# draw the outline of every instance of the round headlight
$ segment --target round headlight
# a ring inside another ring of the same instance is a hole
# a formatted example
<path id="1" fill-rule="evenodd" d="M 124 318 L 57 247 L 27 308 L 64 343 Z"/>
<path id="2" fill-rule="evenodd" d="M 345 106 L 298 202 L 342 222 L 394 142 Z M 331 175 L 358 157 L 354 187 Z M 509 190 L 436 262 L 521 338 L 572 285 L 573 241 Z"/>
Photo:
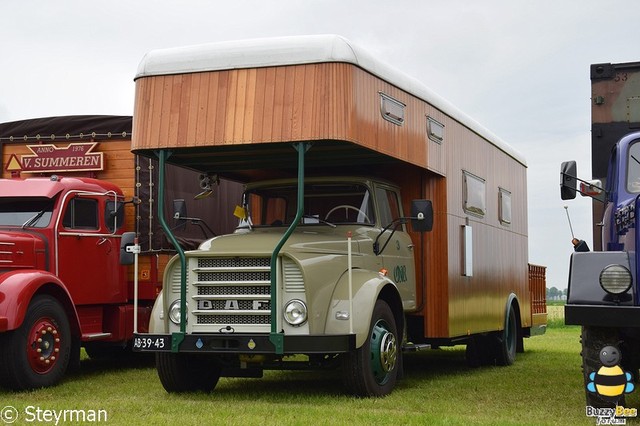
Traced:
<path id="1" fill-rule="evenodd" d="M 599 278 L 601 287 L 608 293 L 614 295 L 622 294 L 628 291 L 632 284 L 632 276 L 630 271 L 625 266 L 617 264 L 613 264 L 605 267 L 601 272 Z"/>
<path id="2" fill-rule="evenodd" d="M 182 300 L 178 299 L 171 303 L 168 312 L 169 319 L 175 324 L 178 325 L 180 324 L 181 314 L 181 308 L 180 310 L 181 301 Z"/>
<path id="3" fill-rule="evenodd" d="M 293 326 L 299 326 L 303 324 L 307 321 L 307 317 L 308 313 L 307 308 L 304 302 L 300 300 L 295 299 L 288 302 L 285 307 L 284 312 L 284 318 L 286 322 Z"/>

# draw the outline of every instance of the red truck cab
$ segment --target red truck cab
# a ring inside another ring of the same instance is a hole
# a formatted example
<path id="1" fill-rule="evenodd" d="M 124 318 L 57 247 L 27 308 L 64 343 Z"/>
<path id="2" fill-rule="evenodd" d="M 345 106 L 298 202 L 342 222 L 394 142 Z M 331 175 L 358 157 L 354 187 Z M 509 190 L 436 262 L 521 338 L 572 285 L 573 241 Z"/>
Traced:
<path id="1" fill-rule="evenodd" d="M 120 261 L 120 243 L 123 232 L 124 198 L 122 191 L 111 183 L 89 178 L 54 177 L 0 180 L 0 382 L 11 388 L 19 389 L 46 386 L 58 382 L 71 363 L 78 361 L 80 344 L 90 349 L 93 342 L 126 342 L 131 334 L 132 305 L 128 305 L 126 271 Z"/>

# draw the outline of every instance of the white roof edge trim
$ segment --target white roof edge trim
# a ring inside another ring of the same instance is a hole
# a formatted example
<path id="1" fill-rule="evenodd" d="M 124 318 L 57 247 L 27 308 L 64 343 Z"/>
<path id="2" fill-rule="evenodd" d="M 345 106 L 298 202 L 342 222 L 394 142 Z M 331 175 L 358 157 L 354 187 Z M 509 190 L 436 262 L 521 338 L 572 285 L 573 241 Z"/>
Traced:
<path id="1" fill-rule="evenodd" d="M 375 58 L 367 51 L 338 35 L 309 35 L 228 41 L 173 48 L 153 50 L 145 54 L 139 65 L 134 80 L 145 77 L 154 76 L 238 69 L 330 62 L 340 62 L 351 63 L 434 106 L 482 137 L 526 167 L 526 160 L 522 154 L 446 100 L 438 95 L 418 80 Z"/>

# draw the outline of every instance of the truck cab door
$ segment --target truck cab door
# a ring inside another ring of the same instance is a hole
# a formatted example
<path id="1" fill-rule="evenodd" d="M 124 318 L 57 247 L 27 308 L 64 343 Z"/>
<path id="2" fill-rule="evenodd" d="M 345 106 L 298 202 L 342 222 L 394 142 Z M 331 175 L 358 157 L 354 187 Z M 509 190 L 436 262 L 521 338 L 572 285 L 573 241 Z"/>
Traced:
<path id="1" fill-rule="evenodd" d="M 414 258 L 414 246 L 404 224 L 399 224 L 394 232 L 390 229 L 384 232 L 379 239 L 383 244 L 390 238 L 385 248 L 380 255 L 382 259 L 383 267 L 387 270 L 389 278 L 395 282 L 400 292 L 405 310 L 410 310 L 416 308 L 416 278 Z M 377 185 L 375 189 L 378 214 L 381 226 L 386 226 L 394 220 L 402 217 L 400 199 L 399 195 L 393 188 Z"/>
<path id="2" fill-rule="evenodd" d="M 109 228 L 106 217 L 107 196 L 79 195 L 68 198 L 57 227 L 57 261 L 58 275 L 67 286 L 77 305 L 121 303 L 127 300 L 126 286 L 123 282 L 123 271 L 119 263 L 119 241 Z"/>

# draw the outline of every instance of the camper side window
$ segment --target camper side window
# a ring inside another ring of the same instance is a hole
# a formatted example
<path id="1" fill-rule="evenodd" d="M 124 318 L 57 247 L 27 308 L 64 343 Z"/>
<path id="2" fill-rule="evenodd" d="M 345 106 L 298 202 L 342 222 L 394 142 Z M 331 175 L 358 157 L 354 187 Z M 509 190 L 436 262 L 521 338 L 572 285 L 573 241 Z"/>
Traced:
<path id="1" fill-rule="evenodd" d="M 463 208 L 465 212 L 476 216 L 483 217 L 486 213 L 486 199 L 485 180 L 468 172 L 463 169 Z"/>
<path id="2" fill-rule="evenodd" d="M 503 188 L 499 188 L 499 220 L 501 224 L 506 225 L 511 224 L 511 192 L 510 192 Z"/>

